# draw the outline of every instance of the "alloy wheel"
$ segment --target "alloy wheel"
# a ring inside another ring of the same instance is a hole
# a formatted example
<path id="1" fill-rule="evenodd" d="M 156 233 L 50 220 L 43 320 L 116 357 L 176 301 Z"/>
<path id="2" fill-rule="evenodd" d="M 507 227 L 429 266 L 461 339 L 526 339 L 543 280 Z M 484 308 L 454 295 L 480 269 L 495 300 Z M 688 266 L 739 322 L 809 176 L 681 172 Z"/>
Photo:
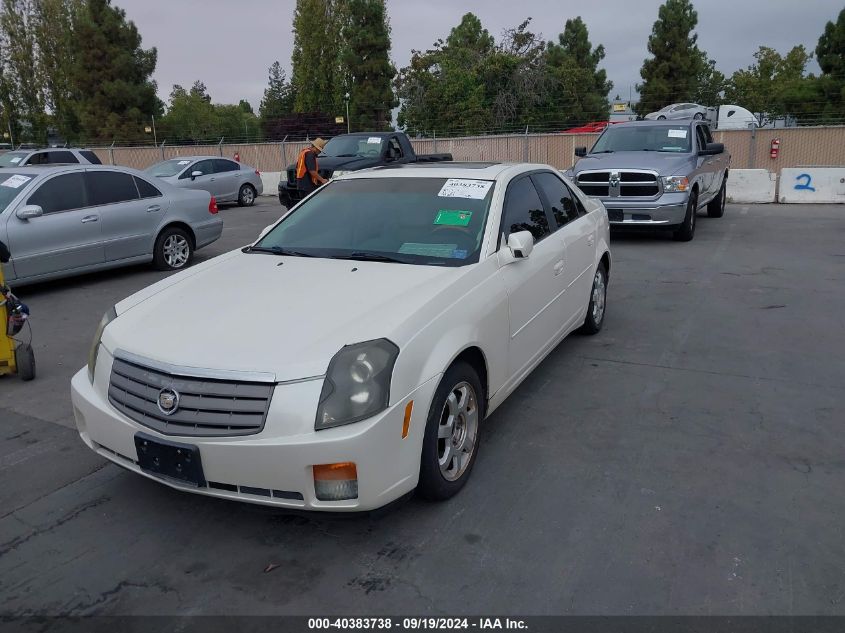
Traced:
<path id="1" fill-rule="evenodd" d="M 163 252 L 165 261 L 167 265 L 174 269 L 183 267 L 187 262 L 190 255 L 190 246 L 186 238 L 180 235 L 173 234 L 167 237 L 163 245 Z"/>
<path id="2" fill-rule="evenodd" d="M 478 402 L 475 390 L 468 382 L 462 381 L 451 389 L 442 410 L 438 429 L 437 454 L 441 474 L 447 481 L 456 481 L 463 475 L 472 460 L 477 441 L 479 418 Z"/>

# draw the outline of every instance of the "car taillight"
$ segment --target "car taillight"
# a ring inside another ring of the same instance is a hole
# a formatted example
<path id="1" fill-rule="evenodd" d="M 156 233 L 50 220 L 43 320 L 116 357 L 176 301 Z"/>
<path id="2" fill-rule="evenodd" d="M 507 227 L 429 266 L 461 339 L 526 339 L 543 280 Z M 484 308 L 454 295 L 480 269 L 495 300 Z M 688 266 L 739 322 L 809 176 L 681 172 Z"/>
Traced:
<path id="1" fill-rule="evenodd" d="M 217 214 L 219 210 L 217 204 L 215 196 L 211 196 L 208 208 L 209 213 L 213 214 Z"/>

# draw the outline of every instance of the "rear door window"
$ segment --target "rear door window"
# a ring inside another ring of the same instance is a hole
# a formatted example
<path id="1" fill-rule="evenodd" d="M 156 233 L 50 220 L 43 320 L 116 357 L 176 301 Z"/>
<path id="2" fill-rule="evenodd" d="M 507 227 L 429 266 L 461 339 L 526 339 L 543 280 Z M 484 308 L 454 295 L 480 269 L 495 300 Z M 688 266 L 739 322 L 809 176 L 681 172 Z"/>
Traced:
<path id="1" fill-rule="evenodd" d="M 163 194 L 155 187 L 142 178 L 134 177 L 135 183 L 141 198 L 143 199 L 157 197 L 159 197 Z"/>
<path id="2" fill-rule="evenodd" d="M 52 150 L 47 153 L 47 163 L 52 164 L 78 164 L 79 162 L 76 156 L 71 151 L 63 150 Z"/>
<path id="3" fill-rule="evenodd" d="M 240 165 L 233 161 L 225 159 L 216 159 L 213 161 L 214 165 L 214 169 L 215 173 L 220 173 L 231 172 L 240 170 Z"/>
<path id="4" fill-rule="evenodd" d="M 527 230 L 531 232 L 536 243 L 540 241 L 552 232 L 544 206 L 530 177 L 526 176 L 520 178 L 509 185 L 507 192 L 503 215 L 501 231 L 505 240 L 513 233 Z"/>
<path id="5" fill-rule="evenodd" d="M 26 204 L 39 205 L 45 214 L 48 214 L 82 208 L 88 206 L 84 176 L 81 171 L 67 174 L 62 174 L 45 181 L 29 198 Z"/>
<path id="6" fill-rule="evenodd" d="M 563 181 L 552 173 L 544 172 L 532 176 L 536 186 L 544 195 L 548 202 L 557 227 L 561 227 L 570 222 L 577 220 L 580 216 L 577 200 Z"/>
<path id="7" fill-rule="evenodd" d="M 98 165 L 103 164 L 99 158 L 93 151 L 87 150 L 81 150 L 79 153 L 82 157 L 86 159 L 89 163 Z"/>
<path id="8" fill-rule="evenodd" d="M 86 173 L 89 191 L 89 205 L 96 206 L 119 203 L 138 199 L 139 195 L 132 175 L 120 172 L 102 171 L 92 171 Z"/>

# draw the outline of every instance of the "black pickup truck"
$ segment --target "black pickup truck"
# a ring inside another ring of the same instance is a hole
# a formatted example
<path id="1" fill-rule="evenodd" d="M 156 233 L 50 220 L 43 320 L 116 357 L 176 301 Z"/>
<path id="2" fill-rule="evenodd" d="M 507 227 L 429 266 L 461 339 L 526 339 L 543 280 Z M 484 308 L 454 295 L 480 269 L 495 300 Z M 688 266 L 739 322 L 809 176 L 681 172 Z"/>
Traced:
<path id="1" fill-rule="evenodd" d="M 439 162 L 452 160 L 452 155 L 447 153 L 437 154 L 417 155 L 405 134 L 400 132 L 362 132 L 336 136 L 329 141 L 318 157 L 318 170 L 321 176 L 327 179 L 350 172 L 383 165 L 422 162 Z M 278 188 L 280 203 L 288 209 L 303 198 L 296 185 L 295 164 L 288 166 L 279 183 Z"/>

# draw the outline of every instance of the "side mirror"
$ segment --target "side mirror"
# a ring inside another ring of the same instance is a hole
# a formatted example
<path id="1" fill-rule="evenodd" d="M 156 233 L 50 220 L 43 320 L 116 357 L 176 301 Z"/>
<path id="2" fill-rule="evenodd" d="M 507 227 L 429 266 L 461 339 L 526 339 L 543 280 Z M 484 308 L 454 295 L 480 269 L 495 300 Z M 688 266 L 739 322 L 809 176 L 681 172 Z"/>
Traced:
<path id="1" fill-rule="evenodd" d="M 515 259 L 527 259 L 533 250 L 534 242 L 533 234 L 529 231 L 521 231 L 513 233 L 508 237 L 507 244 Z"/>
<path id="2" fill-rule="evenodd" d="M 708 143 L 704 149 L 699 150 L 699 155 L 715 155 L 720 154 L 724 152 L 724 144 L 720 143 Z"/>
<path id="3" fill-rule="evenodd" d="M 259 235 L 258 241 L 259 240 L 260 240 L 266 236 L 269 232 L 269 231 L 273 229 L 275 225 L 269 225 L 262 229 Z"/>
<path id="4" fill-rule="evenodd" d="M 578 157 L 585 157 L 587 154 L 587 148 L 585 147 L 576 147 L 575 150 L 575 156 Z"/>
<path id="5" fill-rule="evenodd" d="M 27 220 L 43 216 L 43 210 L 41 206 L 35 205 L 25 205 L 16 212 L 17 217 L 22 220 Z"/>
<path id="6" fill-rule="evenodd" d="M 204 175 L 203 172 L 196 170 L 191 173 L 191 180 L 193 180 L 196 178 Z"/>

